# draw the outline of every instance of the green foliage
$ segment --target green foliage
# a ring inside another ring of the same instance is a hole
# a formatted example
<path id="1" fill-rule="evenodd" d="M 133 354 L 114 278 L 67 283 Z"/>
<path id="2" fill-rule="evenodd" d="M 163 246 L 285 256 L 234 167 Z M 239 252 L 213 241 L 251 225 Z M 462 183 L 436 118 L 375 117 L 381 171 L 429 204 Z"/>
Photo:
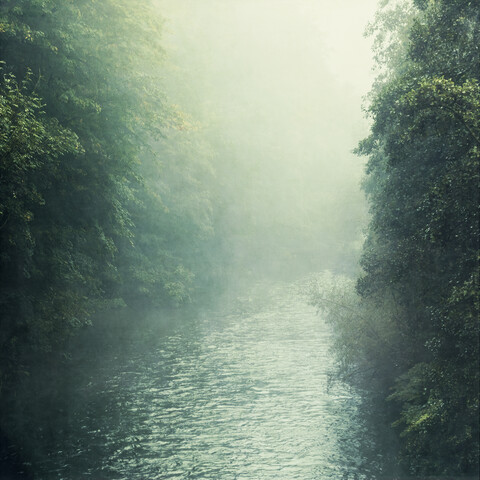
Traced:
<path id="1" fill-rule="evenodd" d="M 371 30 L 377 34 L 376 53 L 383 69 L 372 93 L 369 113 L 373 120 L 370 137 L 360 143 L 358 153 L 369 157 L 364 187 L 370 202 L 371 219 L 361 262 L 363 272 L 357 283 L 358 298 L 350 316 L 342 313 L 336 321 L 341 355 L 350 365 L 363 364 L 375 372 L 397 414 L 394 423 L 402 438 L 404 467 L 411 473 L 427 475 L 478 473 L 479 296 L 478 291 L 479 232 L 480 80 L 478 39 L 480 35 L 480 7 L 476 1 L 441 1 L 417 3 L 416 9 L 406 2 L 390 12 L 383 11 Z"/>
<path id="2" fill-rule="evenodd" d="M 309 303 L 315 306 L 322 315 L 334 328 L 334 351 L 340 363 L 340 372 L 343 378 L 347 380 L 373 383 L 375 379 L 382 380 L 393 372 L 399 371 L 402 351 L 401 335 L 394 320 L 399 313 L 397 306 L 392 298 L 382 298 L 376 304 L 364 300 L 355 290 L 355 282 L 350 278 L 325 272 L 310 280 L 304 292 L 307 296 Z M 382 385 L 377 383 L 377 388 L 382 389 Z"/>
<path id="3" fill-rule="evenodd" d="M 46 261 L 48 270 L 41 272 L 36 250 L 50 235 L 45 229 L 42 217 L 49 214 L 46 200 L 52 187 L 53 178 L 59 175 L 67 155 L 77 156 L 84 153 L 75 134 L 44 114 L 40 100 L 32 90 L 31 74 L 27 73 L 25 79 L 19 85 L 13 74 L 3 74 L 0 80 L 0 155 L 2 159 L 0 166 L 0 285 L 0 303 L 2 314 L 0 377 L 0 386 L 12 370 L 16 371 L 21 361 L 20 348 L 25 341 L 35 349 L 50 349 L 53 342 L 60 338 L 67 325 L 85 322 L 84 300 L 79 291 L 71 291 L 71 284 L 78 273 L 67 254 L 56 249 L 61 245 L 51 246 L 55 253 Z M 60 290 L 44 284 L 45 278 L 50 274 L 52 283 L 59 279 L 54 275 L 63 268 L 64 284 Z M 59 334 L 57 338 L 52 339 L 52 331 Z M 42 313 L 41 320 L 36 317 Z"/>
<path id="4" fill-rule="evenodd" d="M 203 282 L 210 279 L 213 262 L 209 248 L 217 241 L 213 229 L 213 209 L 208 185 L 212 183 L 211 151 L 198 132 L 198 126 L 167 101 L 162 85 L 166 71 L 161 43 L 162 21 L 150 0 L 65 0 L 7 0 L 0 2 L 0 352 L 0 444 L 5 436 L 24 449 L 25 461 L 37 442 L 44 439 L 37 407 L 54 410 L 64 378 L 55 378 L 68 362 L 73 337 L 94 324 L 98 328 L 88 330 L 100 346 L 129 334 L 125 322 L 118 326 L 108 319 L 107 311 L 132 306 L 136 308 L 171 307 L 190 301 Z"/>
<path id="5" fill-rule="evenodd" d="M 1 162 L 0 223 L 1 262 L 0 295 L 2 318 L 0 371 L 4 382 L 14 380 L 20 371 L 28 372 L 31 363 L 64 352 L 69 336 L 90 323 L 93 314 L 110 307 L 117 308 L 127 303 L 144 306 L 178 304 L 190 300 L 196 275 L 200 279 L 209 266 L 204 257 L 208 243 L 213 236 L 210 197 L 206 184 L 211 177 L 208 156 L 199 153 L 202 147 L 192 127 L 176 107 L 169 106 L 161 87 L 165 68 L 161 39 L 162 21 L 149 0 L 65 1 L 6 0 L 0 4 L 0 57 L 3 67 L 0 89 L 0 142 Z"/>

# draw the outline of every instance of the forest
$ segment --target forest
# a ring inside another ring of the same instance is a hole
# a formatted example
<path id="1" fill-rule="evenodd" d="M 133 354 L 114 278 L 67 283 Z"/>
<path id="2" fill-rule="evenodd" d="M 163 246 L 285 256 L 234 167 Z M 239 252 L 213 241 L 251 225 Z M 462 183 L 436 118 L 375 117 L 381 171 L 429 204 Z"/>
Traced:
<path id="1" fill-rule="evenodd" d="M 370 391 L 388 403 L 392 423 L 400 439 L 402 461 L 411 475 L 478 475 L 479 433 L 478 427 L 479 349 L 479 250 L 480 68 L 480 5 L 471 1 L 417 1 L 408 8 L 400 5 L 385 14 L 378 14 L 370 33 L 376 37 L 375 52 L 380 72 L 369 98 L 368 114 L 372 120 L 371 134 L 358 145 L 357 154 L 369 157 L 363 187 L 368 199 L 371 216 L 360 262 L 362 270 L 356 280 L 338 279 L 321 289 L 322 282 L 312 288 L 311 301 L 321 309 L 327 310 L 337 330 L 337 345 L 345 375 L 370 384 Z"/>
<path id="2" fill-rule="evenodd" d="M 206 189 L 204 179 L 211 175 L 209 163 L 193 133 L 181 135 L 188 128 L 188 119 L 168 103 L 161 88 L 163 50 L 159 43 L 160 19 L 149 2 L 111 1 L 102 2 L 24 1 L 4 1 L 0 7 L 1 109 L 1 239 L 0 299 L 2 311 L 0 377 L 2 433 L 8 438 L 26 434 L 17 417 L 12 427 L 12 412 L 21 410 L 22 400 L 40 394 L 33 370 L 39 363 L 52 370 L 69 361 L 69 340 L 92 324 L 92 317 L 99 312 L 131 306 L 175 305 L 187 301 L 199 284 L 206 285 L 216 276 L 217 267 L 206 251 L 217 240 L 213 233 L 212 192 Z M 175 162 L 169 160 L 175 147 Z"/>
<path id="3" fill-rule="evenodd" d="M 38 408 L 55 411 L 62 382 L 77 359 L 75 349 L 93 342 L 101 349 L 142 328 L 142 321 L 122 320 L 124 312 L 175 311 L 215 298 L 242 272 L 248 282 L 257 272 L 288 277 L 325 269 L 336 273 L 311 284 L 309 302 L 323 312 L 333 328 L 341 377 L 359 387 L 380 404 L 399 443 L 398 463 L 407 477 L 474 476 L 479 472 L 479 216 L 480 102 L 480 6 L 476 0 L 383 1 L 366 32 L 372 38 L 377 77 L 365 102 L 370 131 L 355 150 L 359 167 L 366 160 L 362 186 L 369 208 L 335 187 L 336 175 L 351 178 L 347 169 L 329 173 L 327 188 L 309 171 L 297 183 L 291 182 L 296 163 L 277 186 L 282 153 L 264 153 L 265 172 L 257 173 L 256 143 L 276 143 L 253 124 L 251 130 L 241 130 L 244 162 L 227 134 L 239 126 L 231 118 L 199 106 L 197 86 L 185 87 L 184 71 L 171 64 L 163 38 L 166 23 L 160 7 L 152 0 L 3 0 L 0 4 L 0 467 L 0 478 L 43 478 L 31 472 L 21 474 L 34 456 L 35 445 L 49 435 L 39 427 Z M 183 54 L 194 69 L 203 57 L 188 44 Z M 285 156 L 310 154 L 292 149 Z M 363 241 L 360 256 L 355 246 Z"/>

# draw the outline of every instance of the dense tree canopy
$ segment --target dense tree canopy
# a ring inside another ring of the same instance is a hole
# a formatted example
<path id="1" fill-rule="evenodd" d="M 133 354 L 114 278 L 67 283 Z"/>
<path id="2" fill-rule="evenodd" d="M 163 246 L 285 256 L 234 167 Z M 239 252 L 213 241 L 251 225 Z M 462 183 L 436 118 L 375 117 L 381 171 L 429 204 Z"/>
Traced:
<path id="1" fill-rule="evenodd" d="M 176 107 L 169 105 L 162 90 L 162 78 L 165 69 L 161 44 L 162 21 L 149 1 L 57 1 L 7 0 L 0 5 L 0 59 L 2 63 L 0 86 L 0 148 L 1 154 L 0 233 L 1 251 L 0 306 L 2 313 L 0 380 L 7 383 L 20 372 L 27 372 L 33 356 L 61 350 L 64 342 L 77 328 L 90 323 L 93 312 L 127 303 L 164 305 L 189 300 L 195 274 L 206 272 L 205 248 L 212 236 L 210 195 L 205 184 L 211 174 L 207 155 L 199 153 L 196 139 L 186 119 Z"/>
<path id="2" fill-rule="evenodd" d="M 377 34 L 376 51 L 380 74 L 370 98 L 369 113 L 373 121 L 370 136 L 359 144 L 358 152 L 369 157 L 364 187 L 370 203 L 371 218 L 361 262 L 363 273 L 357 281 L 358 298 L 346 301 L 357 313 L 338 312 L 334 321 L 339 328 L 339 348 L 347 364 L 365 372 L 373 372 L 396 411 L 395 425 L 402 439 L 404 466 L 412 473 L 428 475 L 478 473 L 479 296 L 478 291 L 479 243 L 480 77 L 480 7 L 478 2 L 464 0 L 432 1 L 403 2 L 381 12 L 370 31 Z M 316 294 L 314 302 L 325 306 L 325 298 Z"/>
<path id="3" fill-rule="evenodd" d="M 23 462 L 33 458 L 39 444 L 49 441 L 48 417 L 63 409 L 61 391 L 72 352 L 71 343 L 88 329 L 89 340 L 104 346 L 118 342 L 137 325 L 127 325 L 110 312 L 126 307 L 135 308 L 138 318 L 147 308 L 170 308 L 189 301 L 198 290 L 213 283 L 221 270 L 220 245 L 213 228 L 211 151 L 194 121 L 166 99 L 164 78 L 169 69 L 162 47 L 162 21 L 152 1 L 6 0 L 0 3 L 0 459 L 0 470 L 4 468 L 5 443 L 18 449 Z M 212 245 L 216 246 L 216 258 L 212 257 Z"/>

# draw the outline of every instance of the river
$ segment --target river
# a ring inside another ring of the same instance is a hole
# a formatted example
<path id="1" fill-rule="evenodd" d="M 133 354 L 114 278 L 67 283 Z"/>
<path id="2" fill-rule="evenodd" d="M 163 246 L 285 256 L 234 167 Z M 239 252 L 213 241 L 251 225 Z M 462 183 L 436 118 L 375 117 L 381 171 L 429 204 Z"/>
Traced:
<path id="1" fill-rule="evenodd" d="M 41 479 L 163 479 L 270 480 L 365 479 L 376 478 L 381 456 L 359 412 L 360 398 L 352 388 L 330 379 L 336 365 L 331 351 L 332 335 L 330 328 L 299 293 L 299 285 L 283 283 L 269 284 L 259 283 L 240 298 L 231 297 L 220 307 L 203 310 L 183 321 L 176 321 L 166 326 L 164 319 L 151 315 L 151 324 L 162 324 L 161 334 L 152 328 L 141 348 L 132 349 L 125 355 L 100 362 L 86 381 L 79 382 L 71 409 L 63 420 L 58 442 L 43 455 L 38 467 Z"/>

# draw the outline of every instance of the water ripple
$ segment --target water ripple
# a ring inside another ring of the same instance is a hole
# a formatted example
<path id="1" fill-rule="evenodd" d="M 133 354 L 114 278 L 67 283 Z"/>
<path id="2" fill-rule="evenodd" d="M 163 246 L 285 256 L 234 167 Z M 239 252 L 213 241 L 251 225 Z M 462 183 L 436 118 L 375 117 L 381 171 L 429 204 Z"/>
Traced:
<path id="1" fill-rule="evenodd" d="M 358 399 L 347 387 L 337 384 L 329 387 L 328 376 L 334 366 L 330 348 L 332 340 L 329 328 L 297 294 L 291 286 L 279 285 L 257 298 L 247 298 L 248 308 L 237 307 L 236 313 L 212 312 L 198 316 L 192 324 L 178 325 L 173 332 L 158 339 L 156 348 L 133 356 L 118 370 L 111 366 L 104 374 L 105 382 L 92 388 L 96 392 L 78 421 L 83 422 L 80 442 L 78 425 L 72 428 L 72 438 L 63 445 L 69 450 L 67 459 L 64 448 L 51 457 L 49 478 L 144 479 L 249 479 L 302 480 L 350 478 L 368 478 L 358 441 L 362 431 L 356 415 Z M 98 428 L 88 428 L 89 422 Z"/>

